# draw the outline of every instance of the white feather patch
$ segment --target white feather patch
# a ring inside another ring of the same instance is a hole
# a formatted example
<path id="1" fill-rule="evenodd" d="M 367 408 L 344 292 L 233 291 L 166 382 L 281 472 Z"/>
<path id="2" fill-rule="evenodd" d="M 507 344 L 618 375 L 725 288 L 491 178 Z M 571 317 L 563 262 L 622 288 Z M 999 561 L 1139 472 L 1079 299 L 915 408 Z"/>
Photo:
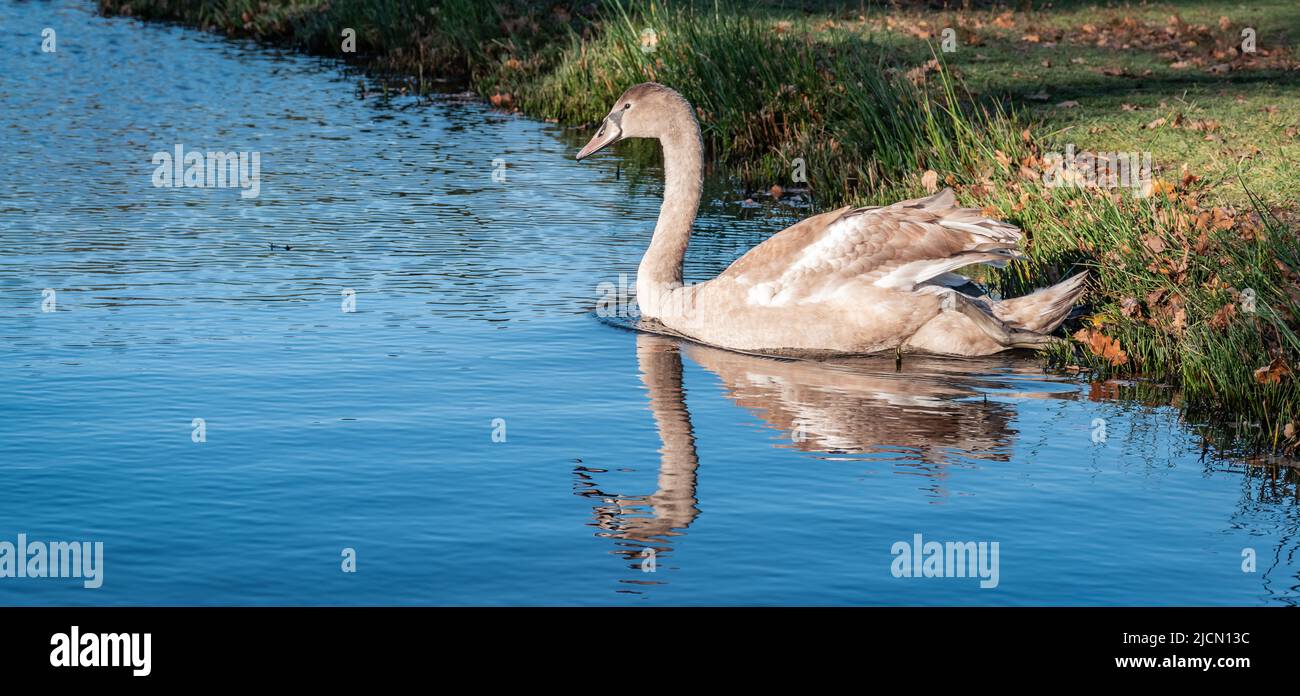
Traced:
<path id="1" fill-rule="evenodd" d="M 766 282 L 757 284 L 750 288 L 747 294 L 747 300 L 750 305 L 769 306 L 775 304 L 774 299 L 778 285 L 776 282 Z"/>

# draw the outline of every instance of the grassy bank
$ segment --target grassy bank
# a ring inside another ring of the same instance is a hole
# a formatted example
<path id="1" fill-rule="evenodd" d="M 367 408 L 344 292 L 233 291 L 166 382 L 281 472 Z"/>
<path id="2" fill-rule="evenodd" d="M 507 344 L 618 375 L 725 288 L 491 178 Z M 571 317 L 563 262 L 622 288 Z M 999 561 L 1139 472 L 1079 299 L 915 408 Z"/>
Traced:
<path id="1" fill-rule="evenodd" d="M 1094 268 L 1095 286 L 1087 318 L 1072 330 L 1076 345 L 1052 354 L 1057 363 L 1107 376 L 1136 376 L 1180 386 L 1179 400 L 1197 420 L 1213 420 L 1219 441 L 1292 450 L 1300 423 L 1300 396 L 1290 371 L 1300 354 L 1300 247 L 1293 225 L 1300 186 L 1300 80 L 1295 45 L 1286 32 L 1300 26 L 1300 9 L 1285 0 L 1240 6 L 1214 2 L 1098 8 L 1064 1 L 1049 10 L 990 8 L 958 12 L 911 9 L 869 10 L 856 3 L 761 4 L 602 2 L 312 0 L 282 1 L 101 0 L 104 13 L 174 20 L 233 35 L 278 42 L 408 76 L 415 91 L 452 83 L 470 87 L 499 107 L 572 124 L 596 122 L 623 88 L 649 78 L 677 87 L 698 109 L 712 161 L 748 188 L 791 187 L 800 162 L 818 206 L 891 200 L 950 184 L 967 204 L 986 207 L 1027 230 L 1030 261 L 988 280 L 1009 294 L 1058 279 L 1079 264 Z M 1081 152 L 1151 152 L 1155 179 L 1133 189 L 1085 185 L 1074 172 L 1055 170 L 1068 145 Z M 357 54 L 341 54 L 342 30 L 356 29 Z M 1245 29 L 1255 38 L 1255 51 L 1241 50 Z M 1049 186 L 1044 175 L 1076 185 Z"/>

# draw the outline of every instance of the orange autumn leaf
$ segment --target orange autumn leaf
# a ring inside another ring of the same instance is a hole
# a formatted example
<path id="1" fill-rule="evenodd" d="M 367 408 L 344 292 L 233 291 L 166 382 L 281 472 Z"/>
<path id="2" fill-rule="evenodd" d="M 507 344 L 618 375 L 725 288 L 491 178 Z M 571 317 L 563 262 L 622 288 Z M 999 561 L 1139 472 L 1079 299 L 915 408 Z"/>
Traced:
<path id="1" fill-rule="evenodd" d="M 1106 360 L 1113 366 L 1119 366 L 1127 364 L 1128 356 L 1122 349 L 1118 341 L 1097 330 L 1087 329 L 1081 329 L 1073 335 L 1074 339 L 1087 346 L 1092 353 Z"/>
<path id="2" fill-rule="evenodd" d="M 1139 193 L 1140 197 L 1148 197 L 1174 193 L 1176 189 L 1173 183 L 1158 178 L 1154 178 L 1147 182 L 1144 182 L 1142 189 Z"/>
<path id="3" fill-rule="evenodd" d="M 1291 370 L 1281 357 L 1275 357 L 1269 364 L 1254 371 L 1254 375 L 1255 381 L 1259 384 L 1274 384 L 1278 383 L 1285 377 L 1290 376 Z"/>

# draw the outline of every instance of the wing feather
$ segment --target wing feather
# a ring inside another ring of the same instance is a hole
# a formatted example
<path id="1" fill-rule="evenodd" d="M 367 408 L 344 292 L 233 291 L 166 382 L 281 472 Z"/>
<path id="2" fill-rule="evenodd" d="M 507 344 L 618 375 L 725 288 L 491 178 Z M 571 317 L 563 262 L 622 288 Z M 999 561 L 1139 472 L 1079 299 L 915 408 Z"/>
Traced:
<path id="1" fill-rule="evenodd" d="M 835 288 L 854 280 L 903 291 L 964 266 L 980 263 L 1000 265 L 1021 256 L 1016 249 L 1022 233 L 1012 225 L 987 217 L 978 209 L 958 208 L 952 191 L 947 189 L 934 195 L 884 206 L 844 209 L 809 218 L 773 236 L 736 261 L 718 277 L 749 287 L 749 301 L 758 304 L 785 304 L 816 296 L 819 290 Z"/>

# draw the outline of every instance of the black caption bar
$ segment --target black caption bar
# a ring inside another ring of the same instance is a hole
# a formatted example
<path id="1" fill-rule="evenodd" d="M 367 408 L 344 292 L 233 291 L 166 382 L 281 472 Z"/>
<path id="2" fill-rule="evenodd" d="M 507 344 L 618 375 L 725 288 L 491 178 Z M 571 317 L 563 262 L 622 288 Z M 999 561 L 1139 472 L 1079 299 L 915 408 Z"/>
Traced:
<path id="1" fill-rule="evenodd" d="M 242 683 L 263 674 L 336 685 L 373 676 L 427 678 L 432 668 L 444 678 L 461 672 L 501 677 L 540 665 L 538 674 L 577 669 L 600 673 L 668 662 L 705 660 L 712 668 L 777 671 L 915 670 L 927 680 L 963 674 L 1033 675 L 1046 670 L 1061 675 L 1104 676 L 1115 680 L 1279 676 L 1292 664 L 1296 613 L 1283 609 L 1087 608 L 645 609 L 239 608 L 10 608 L 1 610 L 0 647 L 5 674 L 37 678 L 43 683 L 114 680 L 140 685 Z"/>

